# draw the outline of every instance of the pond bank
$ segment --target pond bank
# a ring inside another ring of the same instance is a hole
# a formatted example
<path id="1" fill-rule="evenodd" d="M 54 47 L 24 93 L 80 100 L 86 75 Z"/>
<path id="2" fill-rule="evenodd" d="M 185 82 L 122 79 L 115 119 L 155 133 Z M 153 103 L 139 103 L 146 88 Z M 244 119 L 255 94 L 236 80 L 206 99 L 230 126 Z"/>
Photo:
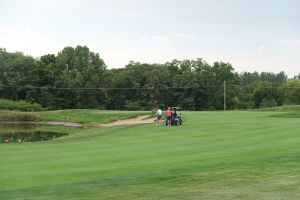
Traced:
<path id="1" fill-rule="evenodd" d="M 65 122 L 51 121 L 45 122 L 47 121 L 36 122 L 20 121 L 0 121 L 0 124 L 29 124 L 46 125 L 53 125 L 58 126 L 75 127 L 83 127 L 83 124 L 82 124 L 75 122 Z"/>

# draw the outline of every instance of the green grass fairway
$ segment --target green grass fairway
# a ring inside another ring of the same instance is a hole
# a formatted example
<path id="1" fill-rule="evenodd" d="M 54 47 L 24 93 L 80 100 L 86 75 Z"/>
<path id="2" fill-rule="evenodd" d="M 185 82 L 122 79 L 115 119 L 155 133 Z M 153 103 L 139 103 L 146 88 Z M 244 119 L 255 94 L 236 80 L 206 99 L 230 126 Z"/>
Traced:
<path id="1" fill-rule="evenodd" d="M 300 118 L 276 117 L 269 117 L 279 114 L 273 111 L 264 112 L 258 111 L 230 111 L 228 112 L 184 112 L 184 125 L 177 127 L 158 126 L 153 124 L 143 125 L 123 126 L 104 129 L 76 129 L 76 134 L 46 142 L 0 145 L 0 199 L 101 199 L 196 199 L 276 199 L 300 199 Z"/>

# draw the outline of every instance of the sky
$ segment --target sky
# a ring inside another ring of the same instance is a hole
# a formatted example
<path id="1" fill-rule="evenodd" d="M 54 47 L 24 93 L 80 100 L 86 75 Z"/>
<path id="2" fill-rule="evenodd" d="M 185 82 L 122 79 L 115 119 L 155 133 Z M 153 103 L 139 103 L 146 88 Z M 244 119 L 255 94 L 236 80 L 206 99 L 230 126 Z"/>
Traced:
<path id="1" fill-rule="evenodd" d="M 27 55 L 37 57 L 47 54 L 56 54 L 67 46 L 86 45 L 91 51 L 99 53 L 101 57 L 109 68 L 116 68 L 123 67 L 131 61 L 151 63 L 163 63 L 176 59 L 192 59 L 201 58 L 211 64 L 216 61 L 221 61 L 231 63 L 236 72 L 253 71 L 263 72 L 264 71 L 278 73 L 283 70 L 290 78 L 300 73 L 300 64 L 299 60 L 300 54 L 300 0 L 174 0 L 0 0 L 0 48 L 4 48 L 10 52 L 20 51 Z"/>

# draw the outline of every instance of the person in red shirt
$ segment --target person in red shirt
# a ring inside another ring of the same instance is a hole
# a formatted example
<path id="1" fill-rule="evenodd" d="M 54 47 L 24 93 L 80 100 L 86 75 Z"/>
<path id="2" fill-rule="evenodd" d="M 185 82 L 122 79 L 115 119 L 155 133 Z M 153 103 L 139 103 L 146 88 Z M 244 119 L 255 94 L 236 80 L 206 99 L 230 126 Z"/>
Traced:
<path id="1" fill-rule="evenodd" d="M 166 125 L 171 126 L 172 114 L 171 108 L 169 106 L 168 109 L 166 112 L 166 123 L 167 121 Z"/>

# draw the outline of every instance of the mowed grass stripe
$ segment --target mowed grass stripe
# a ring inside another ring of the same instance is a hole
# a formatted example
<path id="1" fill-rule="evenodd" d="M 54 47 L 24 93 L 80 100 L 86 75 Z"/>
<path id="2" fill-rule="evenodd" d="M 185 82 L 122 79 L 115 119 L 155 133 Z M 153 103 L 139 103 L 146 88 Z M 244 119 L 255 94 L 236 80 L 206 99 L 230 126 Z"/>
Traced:
<path id="1" fill-rule="evenodd" d="M 240 142 L 242 140 L 247 140 L 248 142 L 249 138 L 243 139 L 241 139 L 237 137 L 238 138 L 234 139 L 231 138 L 229 139 L 233 141 L 224 141 L 221 137 L 221 139 L 222 143 L 220 144 L 219 142 L 212 143 L 214 144 L 204 144 L 204 146 L 205 148 L 205 145 L 209 145 L 213 147 L 211 148 L 215 148 L 215 146 L 219 146 L 223 143 L 225 143 L 229 145 L 230 145 L 232 144 L 227 142 L 231 142 L 233 143 L 237 142 Z M 173 146 L 180 150 L 181 151 L 180 147 L 177 146 L 181 144 L 171 143 L 175 145 Z M 157 147 L 163 147 L 167 145 L 165 143 L 161 143 L 163 144 L 159 144 L 162 145 Z M 135 146 L 138 150 L 140 147 L 141 146 L 135 145 Z M 255 136 L 259 138 L 257 139 L 261 139 L 258 137 L 263 137 L 261 136 Z M 124 148 L 131 148 L 126 146 L 125 146 Z M 187 149 L 190 147 L 183 147 Z M 274 138 L 275 141 L 278 138 Z M 68 153 L 67 152 L 65 154 L 67 155 Z M 70 154 L 72 154 L 72 152 L 69 153 Z M 132 143 L 129 144 L 132 145 Z M 151 145 L 153 145 L 152 143 Z M 143 145 L 144 147 L 144 144 Z M 203 149 L 203 146 L 202 147 Z"/>
<path id="2" fill-rule="evenodd" d="M 231 143 L 241 142 L 241 140 L 240 138 L 237 138 L 233 139 L 229 139 L 232 141 L 225 141 L 221 140 L 221 144 L 220 142 L 218 142 L 211 144 L 204 144 L 200 147 L 202 148 L 206 148 L 204 147 L 208 145 L 211 146 L 213 148 L 212 150 L 219 146 L 220 147 L 222 148 L 222 146 L 220 145 L 224 144 L 229 146 L 232 145 Z M 175 148 L 179 151 L 183 151 L 182 150 L 179 145 L 183 145 L 182 144 L 181 140 L 179 143 L 171 143 L 174 145 L 173 148 Z M 161 143 L 163 144 L 158 144 L 161 146 L 157 146 L 157 143 L 155 147 L 163 147 L 167 146 L 170 151 L 170 149 L 171 147 L 168 147 L 166 143 Z M 81 151 L 81 152 L 83 155 L 90 152 L 93 152 L 93 149 L 88 149 L 87 152 Z M 258 140 L 262 137 L 267 137 L 269 136 L 265 136 L 259 135 L 258 137 L 257 135 L 255 139 Z M 253 135 L 252 138 L 242 139 L 244 140 L 249 143 L 250 139 L 253 139 Z M 137 150 L 141 148 L 140 146 L 136 145 L 135 146 L 136 149 L 131 149 L 133 150 Z M 63 155 L 73 154 L 73 152 L 67 152 Z M 190 147 L 183 147 L 184 149 L 189 150 Z M 275 138 L 274 136 L 273 140 L 277 140 L 276 136 Z M 191 148 L 195 148 L 194 146 L 191 146 Z M 282 141 L 283 140 L 280 140 L 280 144 Z M 127 147 L 125 148 L 131 148 L 129 147 L 125 146 Z M 290 139 L 294 141 L 296 140 Z M 284 137 L 286 138 L 285 134 Z M 97 147 L 97 145 L 94 146 Z M 198 148 L 197 146 L 195 147 Z M 36 160 L 39 161 L 41 160 Z M 152 143 L 151 145 L 153 145 Z M 214 153 L 213 151 L 212 153 Z M 256 146 L 256 143 L 255 144 Z M 144 144 L 143 145 L 144 147 Z"/>

